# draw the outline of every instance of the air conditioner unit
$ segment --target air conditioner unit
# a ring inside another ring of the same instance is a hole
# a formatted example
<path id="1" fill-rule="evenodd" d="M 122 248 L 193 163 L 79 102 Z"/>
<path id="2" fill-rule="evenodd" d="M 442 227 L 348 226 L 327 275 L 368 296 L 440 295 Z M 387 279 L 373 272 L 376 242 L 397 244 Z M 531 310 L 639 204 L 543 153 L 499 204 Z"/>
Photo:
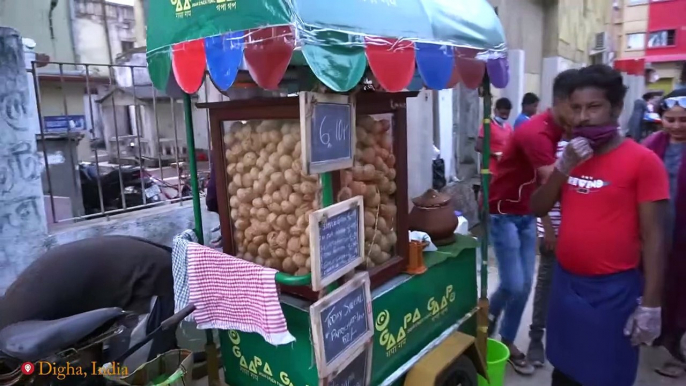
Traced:
<path id="1" fill-rule="evenodd" d="M 607 46 L 607 36 L 606 32 L 596 33 L 594 38 L 593 47 L 593 51 L 602 51 L 606 50 Z"/>

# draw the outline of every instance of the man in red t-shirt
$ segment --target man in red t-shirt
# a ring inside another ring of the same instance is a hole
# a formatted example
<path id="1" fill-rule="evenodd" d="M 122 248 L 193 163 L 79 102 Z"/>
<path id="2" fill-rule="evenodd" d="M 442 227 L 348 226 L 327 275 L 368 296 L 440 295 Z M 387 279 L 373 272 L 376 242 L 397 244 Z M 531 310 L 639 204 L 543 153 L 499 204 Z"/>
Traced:
<path id="1" fill-rule="evenodd" d="M 570 91 L 569 102 L 576 116 L 573 138 L 565 149 L 548 181 L 532 195 L 531 205 L 535 215 L 545 215 L 559 199 L 562 214 L 557 246 L 558 265 L 552 281 L 547 327 L 547 342 L 548 358 L 555 368 L 552 386 L 630 386 L 634 384 L 638 363 L 638 344 L 651 344 L 660 334 L 663 261 L 665 253 L 665 221 L 668 211 L 669 188 L 666 170 L 658 157 L 649 150 L 630 140 L 623 140 L 617 124 L 626 91 L 621 74 L 606 65 L 594 65 L 581 69 Z"/>
<path id="2" fill-rule="evenodd" d="M 529 208 L 529 201 L 537 185 L 551 173 L 554 167 L 557 144 L 562 137 L 567 121 L 568 112 L 566 107 L 567 87 L 577 70 L 569 70 L 558 75 L 553 86 L 554 101 L 551 109 L 530 119 L 513 132 L 498 163 L 497 171 L 490 186 L 490 232 L 499 270 L 500 283 L 498 288 L 491 297 L 489 315 L 490 322 L 489 334 L 495 334 L 498 321 L 502 317 L 502 323 L 499 331 L 503 342 L 509 347 L 511 364 L 518 373 L 528 375 L 536 371 L 526 357 L 514 344 L 521 318 L 531 290 L 536 260 L 536 219 Z"/>
<path id="3" fill-rule="evenodd" d="M 490 139 L 490 152 L 489 169 L 493 175 L 496 174 L 497 163 L 502 155 L 502 153 L 513 132 L 511 125 L 507 121 L 511 113 L 512 108 L 512 104 L 508 98 L 501 98 L 496 101 L 490 127 L 491 128 Z M 482 125 L 479 130 L 478 136 L 475 147 L 477 152 L 481 153 L 483 149 L 483 143 L 484 131 Z"/>

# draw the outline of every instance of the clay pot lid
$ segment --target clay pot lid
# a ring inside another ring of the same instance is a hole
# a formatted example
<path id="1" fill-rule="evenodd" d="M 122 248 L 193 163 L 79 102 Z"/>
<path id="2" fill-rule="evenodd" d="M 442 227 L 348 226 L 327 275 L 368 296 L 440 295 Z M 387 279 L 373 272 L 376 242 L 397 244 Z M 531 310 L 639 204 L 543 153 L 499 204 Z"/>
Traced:
<path id="1" fill-rule="evenodd" d="M 451 198 L 450 196 L 439 192 L 434 189 L 430 189 L 420 196 L 413 198 L 412 201 L 415 206 L 423 207 L 427 208 L 432 207 L 439 207 L 447 205 L 450 202 Z"/>

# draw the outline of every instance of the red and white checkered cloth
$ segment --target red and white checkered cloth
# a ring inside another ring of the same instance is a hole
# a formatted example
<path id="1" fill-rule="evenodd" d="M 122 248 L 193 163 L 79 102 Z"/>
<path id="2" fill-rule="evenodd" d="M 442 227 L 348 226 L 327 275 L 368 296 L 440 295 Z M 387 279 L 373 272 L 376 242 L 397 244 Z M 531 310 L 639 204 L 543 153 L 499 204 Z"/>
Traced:
<path id="1" fill-rule="evenodd" d="M 190 290 L 189 302 L 196 306 L 194 317 L 199 329 L 239 330 L 245 332 L 254 332 L 263 336 L 266 341 L 274 345 L 281 345 L 293 342 L 295 338 L 288 332 L 287 325 L 282 311 L 275 280 L 276 270 L 260 266 L 192 242 L 188 246 L 188 279 Z"/>

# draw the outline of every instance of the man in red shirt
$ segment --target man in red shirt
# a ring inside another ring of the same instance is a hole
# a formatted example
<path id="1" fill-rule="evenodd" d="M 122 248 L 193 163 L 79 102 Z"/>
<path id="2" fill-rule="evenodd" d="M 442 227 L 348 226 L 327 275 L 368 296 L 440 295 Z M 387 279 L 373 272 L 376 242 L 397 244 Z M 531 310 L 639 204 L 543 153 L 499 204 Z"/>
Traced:
<path id="1" fill-rule="evenodd" d="M 532 196 L 531 205 L 535 215 L 544 216 L 559 198 L 562 214 L 557 246 L 558 265 L 553 276 L 547 325 L 547 342 L 548 358 L 555 368 L 552 386 L 630 386 L 634 384 L 638 363 L 638 345 L 650 343 L 660 335 L 662 274 L 665 251 L 665 224 L 668 211 L 669 188 L 666 170 L 660 160 L 654 153 L 631 140 L 624 140 L 619 131 L 618 122 L 626 90 L 620 73 L 605 65 L 594 65 L 580 69 L 570 92 L 569 102 L 575 114 L 576 125 L 570 143 L 565 149 L 548 181 Z"/>
<path id="2" fill-rule="evenodd" d="M 498 321 L 502 315 L 502 324 L 499 332 L 503 341 L 510 349 L 510 363 L 519 374 L 531 375 L 535 370 L 526 357 L 514 344 L 521 319 L 532 285 L 536 259 L 536 220 L 529 207 L 530 198 L 539 183 L 551 173 L 554 167 L 557 144 L 565 131 L 563 127 L 568 126 L 566 117 L 569 113 L 566 107 L 567 87 L 577 70 L 568 70 L 558 75 L 553 84 L 554 101 L 551 109 L 530 119 L 513 132 L 498 163 L 497 172 L 490 186 L 490 232 L 499 270 L 500 283 L 498 288 L 491 297 L 489 334 L 495 334 Z"/>
<path id="3" fill-rule="evenodd" d="M 496 101 L 494 111 L 491 122 L 490 149 L 491 153 L 489 163 L 489 169 L 493 175 L 495 175 L 498 161 L 499 161 L 503 151 L 513 132 L 511 125 L 507 121 L 511 113 L 512 108 L 512 104 L 508 98 L 501 98 Z M 483 143 L 484 131 L 482 125 L 479 130 L 478 136 L 475 147 L 477 152 L 481 153 L 483 149 Z"/>

